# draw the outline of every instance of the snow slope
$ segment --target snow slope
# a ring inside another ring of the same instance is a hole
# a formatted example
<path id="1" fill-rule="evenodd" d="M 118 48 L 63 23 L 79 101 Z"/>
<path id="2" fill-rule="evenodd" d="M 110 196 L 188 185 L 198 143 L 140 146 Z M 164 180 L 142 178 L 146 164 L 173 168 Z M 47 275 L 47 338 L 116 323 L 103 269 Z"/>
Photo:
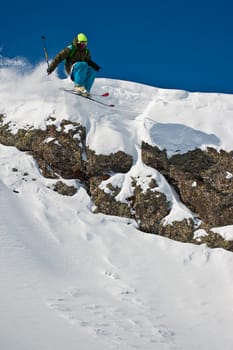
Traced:
<path id="1" fill-rule="evenodd" d="M 66 182 L 78 186 L 77 194 L 72 197 L 61 196 L 52 190 L 54 180 L 43 178 L 32 157 L 11 147 L 0 146 L 0 349 L 23 350 L 64 350 L 135 349 L 152 350 L 177 349 L 181 350 L 232 349 L 233 345 L 232 323 L 233 319 L 233 254 L 221 249 L 210 250 L 205 245 L 197 246 L 175 242 L 164 238 L 139 232 L 134 222 L 127 219 L 93 213 L 93 204 L 85 191 L 77 181 L 71 180 Z M 47 77 L 45 65 L 41 65 L 28 74 L 22 74 L 16 67 L 3 69 L 0 74 L 0 113 L 4 113 L 14 132 L 22 127 L 32 127 L 44 128 L 50 116 L 56 117 L 56 125 L 64 118 L 82 123 L 87 128 L 87 143 L 98 153 L 108 154 L 120 149 L 134 156 L 134 165 L 128 174 L 110 179 L 125 185 L 120 195 L 122 201 L 129 190 L 128 179 L 131 175 L 151 172 L 160 182 L 161 190 L 174 200 L 173 217 L 190 214 L 169 190 L 160 174 L 142 164 L 140 160 L 140 145 L 142 140 L 167 149 L 170 155 L 208 145 L 229 150 L 233 149 L 232 129 L 233 125 L 233 99 L 232 95 L 190 93 L 185 91 L 165 90 L 129 82 L 104 79 L 96 79 L 93 93 L 110 91 L 109 101 L 117 106 L 110 109 L 69 94 L 58 89 L 72 86 L 70 80 L 60 80 L 54 75 Z M 215 229 L 220 233 L 233 237 L 233 228 L 229 226 Z"/>

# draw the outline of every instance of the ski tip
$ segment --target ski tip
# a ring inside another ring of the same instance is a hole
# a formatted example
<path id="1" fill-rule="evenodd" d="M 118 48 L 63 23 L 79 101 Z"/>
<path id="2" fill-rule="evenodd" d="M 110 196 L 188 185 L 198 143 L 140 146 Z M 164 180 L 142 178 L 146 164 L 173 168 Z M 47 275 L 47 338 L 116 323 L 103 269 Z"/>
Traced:
<path id="1" fill-rule="evenodd" d="M 104 92 L 101 96 L 105 97 L 109 96 L 109 93 L 107 91 L 105 94 Z"/>
<path id="2" fill-rule="evenodd" d="M 114 104 L 110 104 L 109 107 L 115 107 L 115 105 Z"/>

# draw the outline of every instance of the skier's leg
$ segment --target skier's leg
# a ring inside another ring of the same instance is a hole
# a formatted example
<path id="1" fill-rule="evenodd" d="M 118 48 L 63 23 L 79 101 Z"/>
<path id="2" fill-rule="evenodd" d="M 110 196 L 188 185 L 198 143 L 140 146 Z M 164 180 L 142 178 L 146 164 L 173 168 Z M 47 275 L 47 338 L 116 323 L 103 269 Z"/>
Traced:
<path id="1" fill-rule="evenodd" d="M 96 71 L 93 67 L 89 66 L 88 67 L 85 83 L 84 85 L 87 91 L 90 92 L 92 86 L 94 82 L 96 75 Z"/>
<path id="2" fill-rule="evenodd" d="M 88 68 L 88 64 L 85 62 L 76 62 L 73 66 L 71 74 L 71 79 L 74 81 L 75 85 L 85 86 L 85 81 L 87 77 Z"/>

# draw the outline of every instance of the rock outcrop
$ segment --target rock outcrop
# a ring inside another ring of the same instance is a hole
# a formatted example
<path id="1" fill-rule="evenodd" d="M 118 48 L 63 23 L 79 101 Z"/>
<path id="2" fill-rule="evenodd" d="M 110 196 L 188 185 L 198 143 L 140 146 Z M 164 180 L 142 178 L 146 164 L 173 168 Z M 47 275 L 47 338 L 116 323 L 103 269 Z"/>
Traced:
<path id="1" fill-rule="evenodd" d="M 169 160 L 166 156 L 165 151 L 160 152 L 157 147 L 153 147 L 147 144 L 143 143 L 142 148 L 142 158 L 145 163 L 151 167 L 155 167 L 166 177 L 168 181 L 178 192 L 183 203 L 195 213 L 202 221 L 207 223 L 212 227 L 216 226 L 233 225 L 233 154 L 222 150 L 219 152 L 213 148 L 209 148 L 205 151 L 198 149 L 182 154 L 174 155 Z"/>
<path id="2" fill-rule="evenodd" d="M 149 179 L 147 188 L 142 188 L 138 179 L 131 177 L 131 195 L 123 200 L 119 200 L 120 187 L 112 185 L 110 181 L 105 189 L 101 186 L 102 182 L 110 179 L 111 175 L 118 173 L 125 174 L 129 172 L 133 163 L 132 156 L 122 151 L 107 155 L 98 154 L 86 145 L 86 129 L 78 123 L 63 120 L 58 127 L 49 119 L 46 130 L 34 129 L 21 129 L 16 133 L 11 133 L 11 124 L 4 124 L 4 116 L 0 115 L 0 143 L 10 146 L 14 146 L 23 151 L 29 152 L 36 160 L 43 176 L 54 179 L 77 179 L 83 184 L 94 202 L 97 211 L 110 215 L 127 217 L 136 221 L 139 229 L 145 232 L 156 234 L 183 242 L 189 242 L 198 244 L 205 243 L 212 247 L 221 247 L 233 251 L 233 242 L 225 240 L 211 229 L 218 226 L 233 225 L 233 152 L 219 151 L 212 148 L 205 150 L 196 149 L 183 154 L 178 154 L 168 158 L 166 151 L 143 142 L 141 146 L 141 155 L 143 163 L 160 172 L 177 193 L 184 205 L 192 211 L 196 220 L 191 218 L 167 223 L 165 219 L 171 210 L 171 204 L 164 193 L 159 190 L 154 178 Z M 73 195 L 77 192 L 75 187 L 66 185 L 63 181 L 57 181 L 52 189 L 64 195 Z M 202 237 L 194 238 L 198 226 L 204 228 L 206 234 Z"/>

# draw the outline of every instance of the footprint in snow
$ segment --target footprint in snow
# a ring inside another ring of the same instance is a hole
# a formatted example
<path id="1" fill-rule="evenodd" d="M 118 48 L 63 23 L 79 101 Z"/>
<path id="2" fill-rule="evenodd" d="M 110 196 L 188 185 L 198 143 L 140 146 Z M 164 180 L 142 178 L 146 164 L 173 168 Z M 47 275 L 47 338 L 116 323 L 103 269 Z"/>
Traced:
<path id="1" fill-rule="evenodd" d="M 175 337 L 174 332 L 161 322 L 162 315 L 137 296 L 137 292 L 132 287 L 121 287 L 117 297 L 110 304 L 106 302 L 105 297 L 100 297 L 95 292 L 91 293 L 87 293 L 78 288 L 71 288 L 57 297 L 48 299 L 46 302 L 48 307 L 55 312 L 60 317 L 72 325 L 79 328 L 88 333 L 88 336 L 99 337 L 106 340 L 106 346 L 111 342 L 111 349 L 118 349 L 123 346 L 130 350 L 138 347 L 140 349 L 145 348 L 148 350 L 154 350 L 155 344 L 161 344 L 164 350 L 169 350 L 173 349 Z M 112 273 L 105 274 L 112 279 L 118 281 L 119 276 Z"/>

